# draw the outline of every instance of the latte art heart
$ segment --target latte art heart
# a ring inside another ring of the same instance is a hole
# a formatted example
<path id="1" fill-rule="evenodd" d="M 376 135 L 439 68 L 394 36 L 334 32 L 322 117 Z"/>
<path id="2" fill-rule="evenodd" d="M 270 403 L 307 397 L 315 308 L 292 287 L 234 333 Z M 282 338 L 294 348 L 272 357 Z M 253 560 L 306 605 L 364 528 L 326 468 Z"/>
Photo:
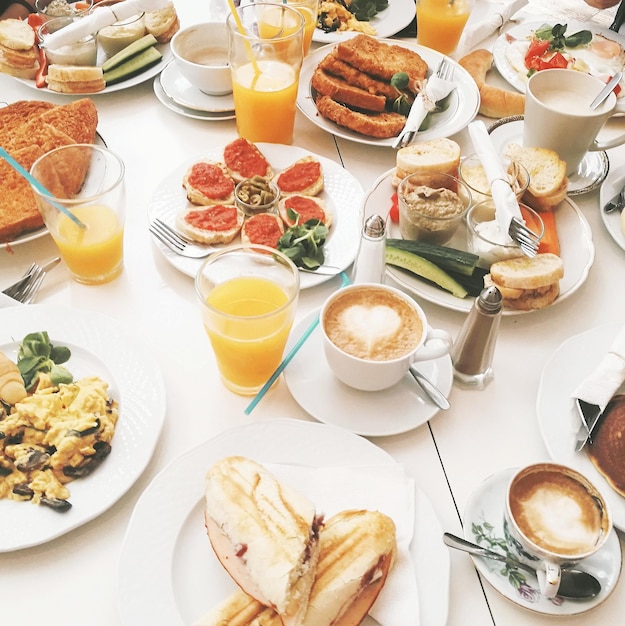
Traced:
<path id="1" fill-rule="evenodd" d="M 361 305 L 355 305 L 345 310 L 340 317 L 340 322 L 354 341 L 360 342 L 369 352 L 369 357 L 378 344 L 391 338 L 396 334 L 401 325 L 401 318 L 393 308 L 383 305 L 368 307 Z"/>

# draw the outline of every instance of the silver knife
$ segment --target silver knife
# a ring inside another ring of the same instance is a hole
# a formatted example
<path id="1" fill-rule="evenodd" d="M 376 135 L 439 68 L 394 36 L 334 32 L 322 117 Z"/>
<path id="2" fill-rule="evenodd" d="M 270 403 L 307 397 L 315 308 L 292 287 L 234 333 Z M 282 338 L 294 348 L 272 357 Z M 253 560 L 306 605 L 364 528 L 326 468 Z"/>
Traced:
<path id="1" fill-rule="evenodd" d="M 605 204 L 604 209 L 605 212 L 608 213 L 615 211 L 621 211 L 625 206 L 625 185 L 619 190 L 619 191 L 609 202 Z"/>

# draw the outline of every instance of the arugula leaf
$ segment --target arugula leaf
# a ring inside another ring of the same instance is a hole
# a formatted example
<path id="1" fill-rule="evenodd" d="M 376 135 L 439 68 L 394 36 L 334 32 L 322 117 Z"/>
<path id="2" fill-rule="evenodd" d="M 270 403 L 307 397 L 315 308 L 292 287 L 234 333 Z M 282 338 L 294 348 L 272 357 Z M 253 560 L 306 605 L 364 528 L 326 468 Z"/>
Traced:
<path id="1" fill-rule="evenodd" d="M 325 259 L 323 248 L 329 229 L 318 219 L 311 219 L 299 225 L 299 214 L 290 207 L 287 212 L 290 219 L 295 221 L 294 225 L 288 228 L 278 241 L 277 249 L 282 252 L 293 261 L 296 266 L 314 270 L 321 266 Z"/>
<path id="2" fill-rule="evenodd" d="M 567 24 L 556 24 L 552 26 L 548 24 L 543 24 L 534 32 L 536 39 L 550 41 L 550 49 L 555 50 L 562 50 L 565 48 L 574 48 L 586 45 L 591 42 L 593 35 L 591 31 L 587 30 L 582 30 L 567 37 L 566 34 L 567 28 Z"/>
<path id="3" fill-rule="evenodd" d="M 32 386 L 40 372 L 50 374 L 51 382 L 55 385 L 62 383 L 72 383 L 73 375 L 61 364 L 68 361 L 71 356 L 71 351 L 66 346 L 53 346 L 46 331 L 27 334 L 22 341 L 18 353 L 17 365 L 27 389 Z"/>

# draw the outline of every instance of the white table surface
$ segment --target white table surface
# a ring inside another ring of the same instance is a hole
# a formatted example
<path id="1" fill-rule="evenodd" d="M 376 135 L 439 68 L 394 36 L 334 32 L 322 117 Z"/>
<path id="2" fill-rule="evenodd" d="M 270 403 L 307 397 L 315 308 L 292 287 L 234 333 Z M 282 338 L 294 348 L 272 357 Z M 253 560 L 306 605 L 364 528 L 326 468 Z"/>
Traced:
<path id="1" fill-rule="evenodd" d="M 94 97 L 99 114 L 98 130 L 111 149 L 121 154 L 127 166 L 128 212 L 125 245 L 125 269 L 120 278 L 104 286 L 88 287 L 73 282 L 62 264 L 48 275 L 37 302 L 99 311 L 113 317 L 152 348 L 166 382 L 167 411 L 164 429 L 151 463 L 132 489 L 106 513 L 67 535 L 38 547 L 0 554 L 0 623 L 22 626 L 44 623 L 54 626 L 118 626 L 122 623 L 118 610 L 118 560 L 123 537 L 135 503 L 150 481 L 165 465 L 190 448 L 228 428 L 274 418 L 311 420 L 291 397 L 283 381 L 267 395 L 248 418 L 243 412 L 249 400 L 227 392 L 219 381 L 208 340 L 201 325 L 191 279 L 171 267 L 156 248 L 148 231 L 146 207 L 158 182 L 189 157 L 230 141 L 236 136 L 235 121 L 203 122 L 179 116 L 158 103 L 150 81 L 126 91 Z M 371 440 L 405 466 L 432 503 L 443 529 L 462 535 L 461 517 L 471 492 L 487 477 L 497 471 L 549 458 L 538 425 L 535 405 L 540 375 L 545 362 L 565 339 L 603 323 L 625 320 L 625 293 L 621 286 L 625 257 L 602 225 L 598 205 L 599 191 L 573 198 L 591 224 L 597 255 L 585 285 L 572 297 L 554 307 L 529 315 L 506 317 L 502 322 L 494 359 L 495 379 L 485 391 L 469 391 L 453 386 L 450 411 L 436 415 L 428 424 L 405 434 Z M 556 619 L 531 613 L 507 601 L 478 576 L 468 555 L 452 550 L 450 589 L 440 589 L 440 602 L 449 602 L 449 626 L 514 625 L 548 625 Z M 394 166 L 394 151 L 341 140 L 323 132 L 297 112 L 294 144 L 339 162 L 367 188 L 382 173 Z M 0 286 L 14 282 L 33 261 L 43 262 L 56 254 L 55 246 L 49 237 L 0 251 Z M 625 581 L 621 579 L 614 593 L 592 612 L 565 619 L 565 624 L 617 624 L 625 613 Z M 421 302 L 431 322 L 456 336 L 464 320 L 464 314 Z M 339 285 L 337 279 L 301 293 L 298 320 L 316 307 Z M 0 101 L 39 98 L 38 93 L 0 74 Z M 192 0 L 177 0 L 176 4 L 183 26 L 205 18 Z M 625 161 L 625 148 L 609 152 L 613 168 Z M 453 137 L 467 150 L 471 147 L 465 130 Z M 62 104 L 69 98 L 45 94 L 47 99 Z M 581 0 L 570 0 L 577 8 L 586 7 Z"/>

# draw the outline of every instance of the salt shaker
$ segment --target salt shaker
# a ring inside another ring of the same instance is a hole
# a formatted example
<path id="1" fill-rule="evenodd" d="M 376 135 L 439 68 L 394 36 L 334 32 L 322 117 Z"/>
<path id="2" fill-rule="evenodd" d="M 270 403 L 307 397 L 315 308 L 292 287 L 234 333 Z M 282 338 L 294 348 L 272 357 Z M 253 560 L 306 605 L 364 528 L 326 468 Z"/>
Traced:
<path id="1" fill-rule="evenodd" d="M 385 274 L 385 262 L 386 228 L 385 221 L 380 215 L 373 215 L 366 219 L 362 230 L 360 246 L 354 267 L 353 276 L 353 283 L 383 283 Z"/>
<path id="2" fill-rule="evenodd" d="M 492 362 L 502 311 L 502 295 L 497 287 L 493 286 L 483 289 L 477 298 L 459 334 L 454 343 L 450 354 L 454 371 L 454 381 L 461 387 L 484 389 L 493 377 Z"/>

